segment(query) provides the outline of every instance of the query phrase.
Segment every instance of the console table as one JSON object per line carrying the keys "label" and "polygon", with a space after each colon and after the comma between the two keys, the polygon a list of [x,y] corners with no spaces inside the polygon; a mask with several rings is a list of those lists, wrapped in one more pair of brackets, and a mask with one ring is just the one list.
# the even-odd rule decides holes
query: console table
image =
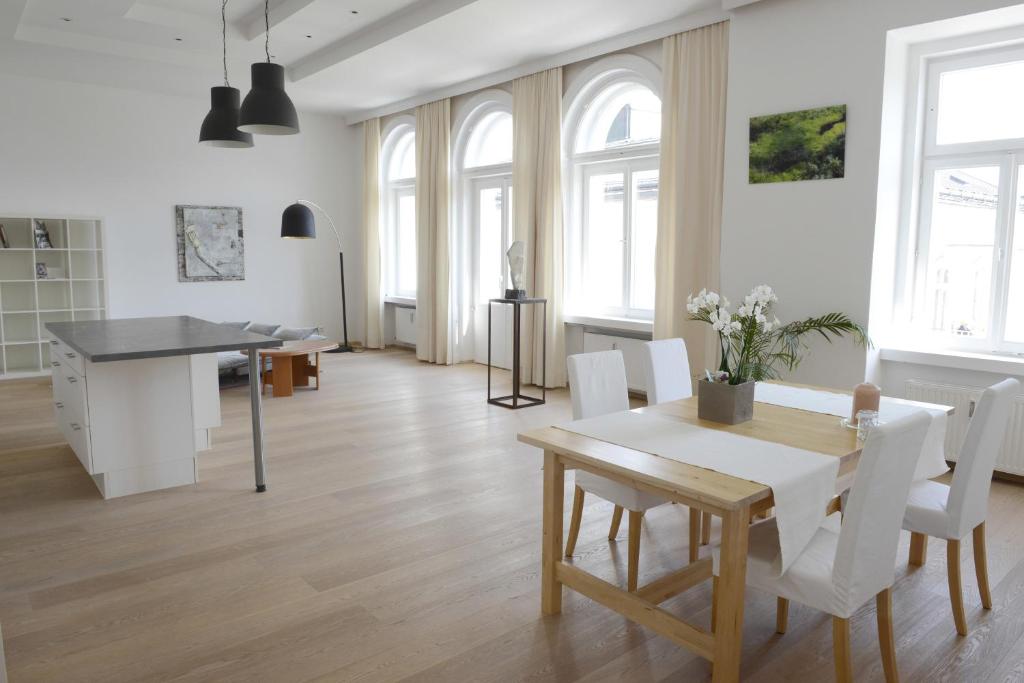
{"label": "console table", "polygon": [[[523,298],[519,299],[501,298],[492,298],[488,303],[487,403],[513,409],[545,404],[546,400],[546,298]],[[540,398],[526,395],[521,392],[521,352],[520,348],[521,336],[521,310],[523,305],[538,305],[543,306],[542,351],[542,377]],[[491,391],[492,384],[491,379],[492,357],[491,350],[493,304],[513,306],[513,350],[512,373],[512,394],[492,398]]]}

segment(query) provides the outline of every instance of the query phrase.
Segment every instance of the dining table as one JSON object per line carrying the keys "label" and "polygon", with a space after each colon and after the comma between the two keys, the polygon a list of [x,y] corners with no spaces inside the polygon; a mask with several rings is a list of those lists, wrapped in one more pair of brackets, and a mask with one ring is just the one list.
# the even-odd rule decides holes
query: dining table
{"label": "dining table", "polygon": [[[565,425],[554,425],[518,433],[518,441],[543,449],[543,483],[541,606],[544,615],[555,615],[561,612],[563,587],[570,588],[710,661],[715,683],[739,681],[746,577],[748,530],[753,517],[776,506],[773,490],[769,485],[727,474],[704,461],[702,467],[574,431]],[[712,578],[712,558],[693,553],[680,568],[630,592],[579,568],[563,556],[563,516],[565,472],[570,469],[583,470],[721,518],[720,552],[711,625],[708,630],[661,608],[660,604]],[[699,419],[697,396],[632,410],[636,414],[654,416],[677,423],[680,432],[693,433],[693,426],[838,458],[837,481],[852,481],[862,449],[855,430],[842,423],[833,406],[830,412],[815,412],[813,398],[819,394],[824,406],[836,391],[779,382],[773,385],[800,390],[801,407],[778,404],[791,402],[787,397],[756,400],[751,421],[730,425]],[[942,431],[953,407],[886,398],[889,411],[927,410],[940,418]],[[690,515],[691,524],[697,523],[698,515]]]}

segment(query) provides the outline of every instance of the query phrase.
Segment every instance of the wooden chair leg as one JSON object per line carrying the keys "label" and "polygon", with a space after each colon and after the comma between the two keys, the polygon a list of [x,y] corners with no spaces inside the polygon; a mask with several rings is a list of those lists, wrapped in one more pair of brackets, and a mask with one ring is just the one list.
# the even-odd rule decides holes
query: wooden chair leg
{"label": "wooden chair leg", "polygon": [[960,569],[960,540],[947,540],[947,570],[950,598],[956,629],[959,635],[964,636],[968,634],[962,598],[962,591]]}
{"label": "wooden chair leg", "polygon": [[569,531],[565,549],[565,557],[572,557],[576,545],[580,529],[582,515],[585,495],[585,491],[576,485],[574,494],[573,507],[571,515]]}
{"label": "wooden chair leg", "polygon": [[702,514],[701,539],[701,545],[707,545],[710,543],[711,533],[711,527],[712,515],[708,513]]}
{"label": "wooden chair leg", "polygon": [[891,588],[887,588],[876,595],[876,599],[878,634],[882,660],[886,683],[898,683],[898,672],[894,638]]}
{"label": "wooden chair leg", "polygon": [[640,544],[641,526],[643,517],[642,512],[629,510],[629,517],[628,544],[628,566],[627,583],[628,591],[635,592],[638,587],[638,573]]}
{"label": "wooden chair leg", "polygon": [[779,634],[785,634],[788,626],[788,616],[789,600],[778,596],[777,601],[777,623],[776,632]]}
{"label": "wooden chair leg", "polygon": [[717,624],[717,604],[719,581],[719,577],[717,576],[713,576],[712,587],[712,603],[711,620],[710,631],[714,634]]}
{"label": "wooden chair leg", "polygon": [[973,549],[975,568],[982,604],[985,609],[992,609],[992,600],[990,591],[987,567],[987,559],[985,535],[985,523],[983,522],[973,530]]}
{"label": "wooden chair leg", "polygon": [[617,536],[623,514],[623,507],[616,505],[613,512],[608,538],[609,541],[614,541]]}
{"label": "wooden chair leg", "polygon": [[689,562],[694,563],[699,557],[700,534],[702,513],[701,510],[691,507],[689,510]]}
{"label": "wooden chair leg", "polygon": [[909,565],[914,566],[922,566],[926,563],[927,557],[927,547],[928,537],[924,534],[915,532],[911,532],[911,537],[909,557]]}
{"label": "wooden chair leg", "polygon": [[848,619],[833,616],[833,644],[836,679],[837,683],[852,683],[853,679],[852,662],[850,650],[850,628]]}

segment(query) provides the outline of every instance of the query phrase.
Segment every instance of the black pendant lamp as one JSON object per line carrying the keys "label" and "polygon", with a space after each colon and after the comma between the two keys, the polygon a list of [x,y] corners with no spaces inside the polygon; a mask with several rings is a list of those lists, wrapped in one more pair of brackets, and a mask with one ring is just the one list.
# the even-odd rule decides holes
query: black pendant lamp
{"label": "black pendant lamp", "polygon": [[299,124],[295,107],[285,91],[284,84],[284,68],[280,65],[271,63],[269,49],[269,0],[265,0],[266,41],[265,46],[267,59],[265,63],[255,63],[251,65],[251,89],[241,104],[238,129],[243,132],[265,135],[287,135],[299,133]]}
{"label": "black pendant lamp", "polygon": [[229,85],[226,55],[226,22],[225,13],[227,0],[222,0],[222,31],[224,86],[211,87],[211,107],[202,124],[199,137],[200,144],[214,147],[229,148],[253,148],[253,135],[238,130],[240,94],[239,90]]}

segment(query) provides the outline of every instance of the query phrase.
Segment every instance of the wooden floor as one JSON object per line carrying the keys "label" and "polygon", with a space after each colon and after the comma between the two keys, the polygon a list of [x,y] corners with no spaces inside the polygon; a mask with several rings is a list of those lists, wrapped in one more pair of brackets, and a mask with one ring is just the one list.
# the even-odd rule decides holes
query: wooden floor
{"label": "wooden floor", "polygon": [[[253,493],[247,389],[222,392],[224,426],[215,433],[215,448],[201,457],[201,484],[104,502],[60,435],[51,417],[49,380],[0,382],[0,615],[11,683],[27,681],[701,681],[711,674],[706,662],[576,594],[567,593],[563,616],[542,619],[539,599],[541,454],[514,441],[516,431],[570,418],[568,392],[550,392],[548,405],[513,412],[484,403],[485,371],[479,366],[438,367],[419,363],[407,352],[324,355],[323,389],[265,401],[269,492]],[[970,637],[956,637],[946,591],[944,546],[933,540],[927,565],[911,573],[901,564],[894,595],[898,657],[903,681],[1024,681],[1024,487],[995,482],[988,525],[994,610],[981,611],[968,547],[961,554]],[[831,620],[815,610],[792,604],[788,634],[775,636],[774,597],[749,592],[746,609],[743,674],[750,681],[828,681],[832,679]],[[645,518],[640,583],[681,565],[686,559],[686,507],[662,505]],[[609,580],[626,582],[625,523],[615,544],[605,540],[612,507],[589,499],[577,548],[578,563]],[[882,681],[872,601],[853,618],[852,646],[857,680]],[[702,586],[665,604],[671,610],[704,624],[709,616],[710,586]]]}

